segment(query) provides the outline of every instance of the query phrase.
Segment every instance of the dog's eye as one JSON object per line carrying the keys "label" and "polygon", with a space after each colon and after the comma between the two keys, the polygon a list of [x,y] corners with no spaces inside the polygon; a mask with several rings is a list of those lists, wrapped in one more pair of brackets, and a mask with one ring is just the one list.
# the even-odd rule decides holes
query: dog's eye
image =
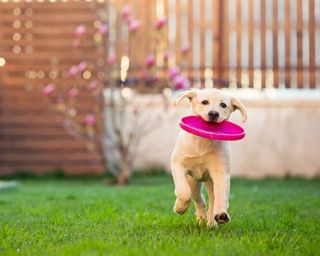
{"label": "dog's eye", "polygon": [[224,103],[222,103],[221,102],[220,107],[225,108],[228,106]]}
{"label": "dog's eye", "polygon": [[208,105],[209,103],[209,101],[207,100],[203,100],[201,103],[204,105]]}

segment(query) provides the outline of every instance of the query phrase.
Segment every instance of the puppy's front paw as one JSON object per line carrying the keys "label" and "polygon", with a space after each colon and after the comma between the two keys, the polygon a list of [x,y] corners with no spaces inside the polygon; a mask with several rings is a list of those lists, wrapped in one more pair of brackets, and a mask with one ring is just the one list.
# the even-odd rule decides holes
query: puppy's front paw
{"label": "puppy's front paw", "polygon": [[179,215],[180,215],[184,214],[189,207],[191,203],[191,199],[187,201],[183,201],[178,199],[176,199],[174,207],[174,212]]}
{"label": "puppy's front paw", "polygon": [[213,219],[208,219],[207,224],[207,228],[212,229],[218,227],[218,223],[212,218]]}
{"label": "puppy's front paw", "polygon": [[206,220],[206,216],[199,215],[198,214],[196,218],[197,224],[197,225],[201,226],[205,224]]}
{"label": "puppy's front paw", "polygon": [[202,203],[196,203],[195,207],[196,209],[196,217],[197,223],[200,227],[201,226],[206,223],[207,218],[206,213],[206,207],[204,202]]}
{"label": "puppy's front paw", "polygon": [[214,220],[219,224],[224,224],[230,221],[231,218],[230,217],[228,213],[226,212],[222,212],[220,213],[219,213],[214,216]]}

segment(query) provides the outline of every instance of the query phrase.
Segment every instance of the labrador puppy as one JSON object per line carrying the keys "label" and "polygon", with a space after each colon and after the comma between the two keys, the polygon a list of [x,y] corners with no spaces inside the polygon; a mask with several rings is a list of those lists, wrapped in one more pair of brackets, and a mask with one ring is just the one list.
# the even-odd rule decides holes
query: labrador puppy
{"label": "labrador puppy", "polygon": [[[189,207],[192,199],[195,204],[197,222],[202,225],[207,219],[207,226],[211,228],[220,224],[226,223],[230,220],[230,216],[227,211],[228,207],[230,184],[230,149],[228,141],[211,140],[197,136],[191,134],[181,130],[177,138],[174,150],[171,156],[171,169],[175,187],[176,200],[174,207],[174,212],[179,215],[183,215]],[[191,114],[199,116],[207,122],[219,123],[228,119],[231,113],[236,110],[240,110],[244,123],[247,119],[247,112],[245,106],[237,99],[217,89],[210,88],[201,90],[192,90],[184,92],[177,97],[175,104],[178,104],[183,99],[188,98],[191,104]],[[204,182],[208,193],[208,210],[206,215],[206,208],[205,201],[201,192],[202,182]]]}

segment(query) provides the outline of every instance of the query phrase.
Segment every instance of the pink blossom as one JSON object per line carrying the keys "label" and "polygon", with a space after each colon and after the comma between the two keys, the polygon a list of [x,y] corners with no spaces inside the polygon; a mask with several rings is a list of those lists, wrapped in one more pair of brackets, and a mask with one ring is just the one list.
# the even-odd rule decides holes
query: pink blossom
{"label": "pink blossom", "polygon": [[75,35],[78,37],[80,37],[84,35],[86,31],[86,27],[83,25],[78,25],[80,26],[76,27],[75,31]]}
{"label": "pink blossom", "polygon": [[72,90],[71,88],[67,94],[68,97],[72,98],[76,96],[79,92],[80,91],[76,88],[72,88]]}
{"label": "pink blossom", "polygon": [[190,81],[185,77],[181,75],[176,76],[173,80],[173,84],[175,89],[178,90],[182,89],[186,89],[190,88]]}
{"label": "pink blossom", "polygon": [[108,30],[108,25],[107,24],[103,24],[99,27],[98,32],[99,34],[103,35],[107,34]]}
{"label": "pink blossom", "polygon": [[117,59],[115,54],[111,54],[107,59],[107,64],[111,65],[115,63],[116,63],[116,59]]}
{"label": "pink blossom", "polygon": [[97,120],[96,121],[96,117],[92,114],[88,114],[85,116],[85,120],[84,121],[87,126],[93,126],[95,125]]}
{"label": "pink blossom", "polygon": [[181,54],[183,55],[187,55],[188,54],[190,49],[189,46],[184,46],[186,47],[182,47],[181,50]]}
{"label": "pink blossom", "polygon": [[71,66],[68,72],[70,78],[71,77],[75,77],[77,75],[78,71],[78,66],[74,65],[75,66]]}
{"label": "pink blossom", "polygon": [[176,76],[180,75],[181,71],[179,67],[177,66],[169,68],[169,76],[170,80],[174,79]]}
{"label": "pink blossom", "polygon": [[92,91],[96,89],[98,86],[98,81],[97,80],[93,80],[88,84],[87,89]]}
{"label": "pink blossom", "polygon": [[123,18],[128,19],[130,17],[131,13],[131,6],[129,5],[125,5],[122,10],[122,16]]}
{"label": "pink blossom", "polygon": [[130,20],[128,25],[129,27],[129,32],[133,33],[137,31],[141,24],[140,23],[138,20]]}
{"label": "pink blossom", "polygon": [[44,96],[51,96],[55,90],[55,85],[51,83],[51,84],[46,85],[44,88],[42,92]]}
{"label": "pink blossom", "polygon": [[146,58],[145,64],[146,68],[150,69],[151,68],[155,65],[155,56],[153,54],[149,54]]}
{"label": "pink blossom", "polygon": [[167,18],[165,17],[163,17],[158,20],[157,21],[155,27],[155,29],[159,30],[163,28],[166,24],[167,22]]}
{"label": "pink blossom", "polygon": [[78,65],[78,70],[79,72],[83,72],[87,67],[87,62],[85,61],[81,61]]}

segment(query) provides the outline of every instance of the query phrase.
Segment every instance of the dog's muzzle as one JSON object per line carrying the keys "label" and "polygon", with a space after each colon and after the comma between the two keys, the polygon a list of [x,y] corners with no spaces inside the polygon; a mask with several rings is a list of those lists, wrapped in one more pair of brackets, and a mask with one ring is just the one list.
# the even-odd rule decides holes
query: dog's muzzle
{"label": "dog's muzzle", "polygon": [[210,122],[215,122],[217,121],[219,117],[219,113],[216,111],[209,111],[208,114],[208,118]]}

